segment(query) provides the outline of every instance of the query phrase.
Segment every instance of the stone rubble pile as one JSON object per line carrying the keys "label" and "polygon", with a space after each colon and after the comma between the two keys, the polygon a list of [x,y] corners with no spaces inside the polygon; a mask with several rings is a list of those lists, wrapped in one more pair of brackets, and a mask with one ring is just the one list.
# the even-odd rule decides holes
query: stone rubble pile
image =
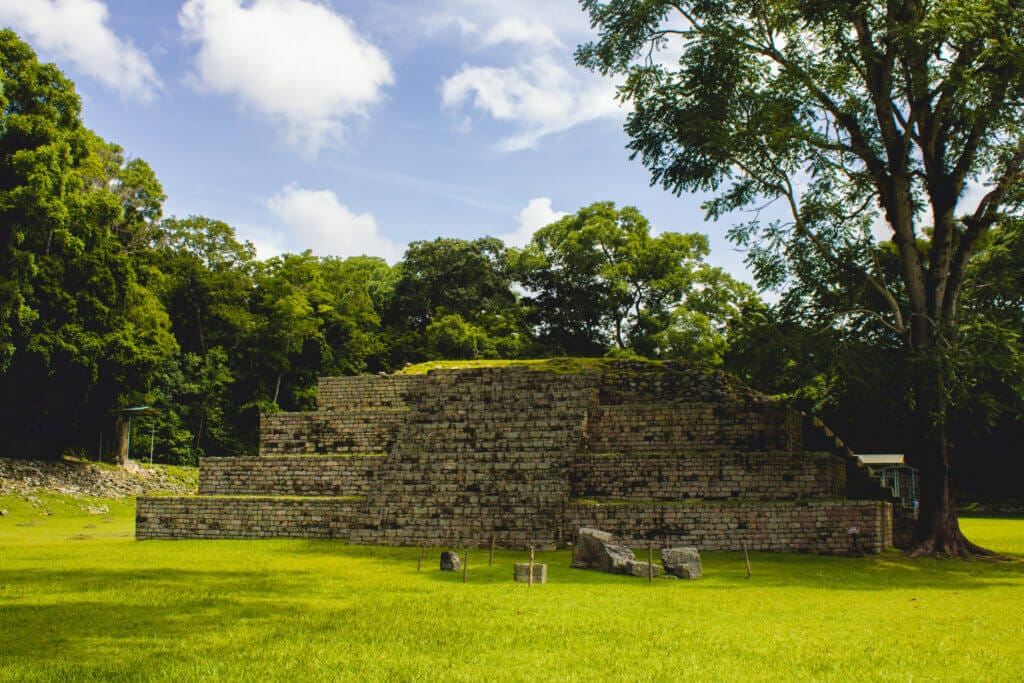
{"label": "stone rubble pile", "polygon": [[[663,570],[656,565],[652,567],[649,563],[636,560],[633,552],[628,546],[624,545],[611,533],[592,528],[580,528],[577,533],[572,568],[593,569],[609,573],[630,575],[640,577],[659,576]],[[661,549],[661,558],[665,573],[683,579],[697,579],[702,577],[702,570],[699,553],[695,547],[676,547]]]}
{"label": "stone rubble pile", "polygon": [[161,466],[135,466],[129,470],[87,462],[29,460],[0,458],[0,494],[30,495],[39,490],[43,489],[70,496],[83,496],[101,498],[118,498],[157,493],[194,494],[194,483],[171,475]]}
{"label": "stone rubble pile", "polygon": [[581,528],[577,534],[572,568],[595,569],[610,573],[646,577],[652,573],[655,577],[660,575],[661,569],[646,562],[638,561],[630,548],[619,543],[615,536],[608,532],[590,528]]}

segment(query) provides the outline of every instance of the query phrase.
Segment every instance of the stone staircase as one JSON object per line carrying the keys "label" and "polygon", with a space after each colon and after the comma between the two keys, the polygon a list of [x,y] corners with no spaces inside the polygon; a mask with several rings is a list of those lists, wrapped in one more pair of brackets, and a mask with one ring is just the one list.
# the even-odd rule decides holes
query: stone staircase
{"label": "stone staircase", "polygon": [[524,366],[433,371],[425,376],[372,376],[322,379],[318,387],[318,410],[263,416],[259,458],[205,458],[200,464],[200,497],[138,499],[137,538],[333,537],[360,543],[467,546],[556,547],[570,543],[578,526],[602,527],[632,542],[698,546],[702,548],[854,554],[884,550],[907,528],[906,511],[823,424],[752,391],[720,372],[682,362],[661,364],[614,362],[587,371],[566,373]]}
{"label": "stone staircase", "polygon": [[353,532],[353,541],[395,544],[442,543],[454,546],[486,544],[491,537],[502,547],[524,546],[527,537],[537,546],[558,546],[567,542],[561,522],[569,493],[569,468],[585,437],[588,408],[596,398],[596,375],[587,373],[561,374],[515,366],[511,368],[431,372],[410,399],[410,417],[398,436],[397,445],[379,472],[379,486],[367,497],[367,508],[371,513],[370,525]]}

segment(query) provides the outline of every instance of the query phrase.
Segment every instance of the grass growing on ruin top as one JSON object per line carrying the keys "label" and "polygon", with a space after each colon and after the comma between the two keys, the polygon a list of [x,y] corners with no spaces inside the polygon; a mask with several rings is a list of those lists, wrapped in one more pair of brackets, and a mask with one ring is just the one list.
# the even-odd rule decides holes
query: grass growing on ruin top
{"label": "grass growing on ruin top", "polygon": [[[613,361],[603,358],[586,358],[566,357],[558,358],[531,360],[510,360],[504,359],[482,360],[446,361],[430,361],[408,366],[401,370],[401,374],[414,375],[421,375],[433,370],[508,367],[513,366],[562,373],[574,373],[603,368]],[[657,366],[659,361],[643,361]]]}
{"label": "grass growing on ruin top", "polygon": [[[351,546],[335,541],[133,541],[131,502],[81,500],[42,495],[31,501],[15,496],[0,497],[0,592],[0,680],[201,680],[624,680],[807,680],[1017,680],[1024,655],[1024,564],[910,560],[895,552],[861,559],[751,553],[753,575],[748,581],[742,553],[704,553],[703,581],[645,580],[571,569],[568,551],[538,553],[538,560],[549,563],[549,584],[532,588],[511,582],[513,562],[526,560],[525,552],[498,551],[495,567],[488,567],[486,550],[471,550],[469,580],[436,569],[440,549],[429,550],[423,572],[416,573],[418,549]],[[971,539],[1018,558],[1024,557],[1024,520],[973,518],[962,522]]]}

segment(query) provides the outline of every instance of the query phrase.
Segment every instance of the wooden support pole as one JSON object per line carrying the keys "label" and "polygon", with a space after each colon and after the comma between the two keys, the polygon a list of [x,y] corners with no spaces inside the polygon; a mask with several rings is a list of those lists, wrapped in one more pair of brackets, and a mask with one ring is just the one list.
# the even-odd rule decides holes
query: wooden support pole
{"label": "wooden support pole", "polygon": [[653,566],[653,551],[654,545],[651,541],[648,548],[648,575],[649,583],[653,582],[654,571]]}
{"label": "wooden support pole", "polygon": [[490,539],[490,543],[489,566],[493,566],[494,559],[495,543],[495,537],[492,535]]}
{"label": "wooden support pole", "polygon": [[469,549],[467,548],[465,552],[464,558],[463,569],[463,583],[467,582],[468,575],[469,557]]}
{"label": "wooden support pole", "polygon": [[534,580],[535,553],[535,546],[530,546],[530,557],[529,566],[528,583],[528,587],[532,587]]}
{"label": "wooden support pole", "polygon": [[418,560],[417,568],[417,572],[421,571],[423,561],[426,549],[426,541],[420,543],[420,552]]}
{"label": "wooden support pole", "polygon": [[743,549],[745,558],[747,575],[748,580],[751,576],[751,568],[750,564],[749,557],[745,543],[744,542]]}

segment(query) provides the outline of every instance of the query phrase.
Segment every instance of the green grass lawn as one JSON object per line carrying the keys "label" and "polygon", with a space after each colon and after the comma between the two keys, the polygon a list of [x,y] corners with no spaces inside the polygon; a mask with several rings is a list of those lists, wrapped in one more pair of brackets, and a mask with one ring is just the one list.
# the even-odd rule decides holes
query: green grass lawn
{"label": "green grass lawn", "polygon": [[[970,538],[1019,559],[1003,563],[908,560],[896,553],[859,559],[752,554],[753,575],[748,581],[741,553],[705,553],[702,581],[644,580],[570,569],[568,552],[542,553],[538,559],[549,564],[549,584],[532,588],[511,582],[512,562],[525,560],[525,553],[498,552],[494,567],[487,567],[487,551],[471,552],[469,579],[435,570],[439,551],[431,548],[424,571],[416,573],[417,549],[350,546],[332,541],[133,541],[133,503],[41,497],[35,504],[11,495],[0,499],[0,581],[0,680],[220,679],[243,680],[783,680],[1020,680],[1024,654],[1024,520],[968,518],[962,523]],[[104,515],[88,511],[103,504],[110,509]]]}

